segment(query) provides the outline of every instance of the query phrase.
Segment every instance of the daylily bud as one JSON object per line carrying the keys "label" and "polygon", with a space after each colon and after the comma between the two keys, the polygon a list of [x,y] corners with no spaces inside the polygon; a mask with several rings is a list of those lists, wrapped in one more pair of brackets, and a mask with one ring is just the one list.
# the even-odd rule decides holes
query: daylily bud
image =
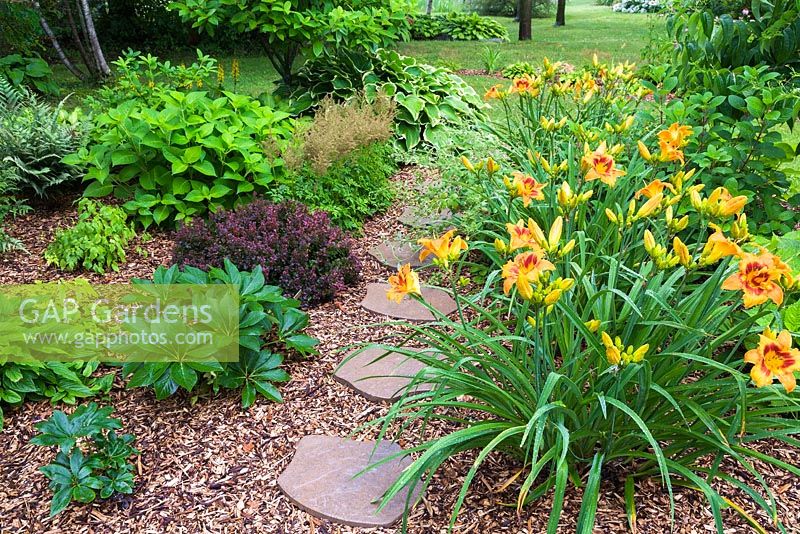
{"label": "daylily bud", "polygon": [[687,246],[676,236],[673,240],[673,250],[677,257],[681,265],[687,268],[692,264],[692,257],[689,251]]}
{"label": "daylily bud", "polygon": [[575,247],[577,242],[573,239],[572,239],[568,242],[567,242],[565,246],[560,250],[559,255],[563,256],[570,253]]}
{"label": "daylily bud", "polygon": [[652,254],[656,247],[656,243],[653,235],[649,230],[645,230],[644,235],[644,247],[647,252]]}
{"label": "daylily bud", "polygon": [[526,320],[531,327],[535,328],[536,326],[536,321],[534,317],[528,316],[526,319]]}
{"label": "daylily bud", "polygon": [[637,144],[639,152],[642,158],[646,161],[651,161],[652,157],[652,156],[645,144],[641,141],[638,141]]}
{"label": "daylily bud", "polygon": [[555,304],[559,299],[561,295],[561,290],[556,289],[548,293],[544,300],[544,304],[548,306]]}
{"label": "daylily bud", "polygon": [[465,167],[471,172],[475,172],[475,168],[474,166],[469,159],[465,156],[461,156],[461,161],[464,166]]}
{"label": "daylily bud", "polygon": [[605,209],[605,214],[610,221],[617,224],[619,223],[619,220],[617,216],[613,211],[608,208]]}
{"label": "daylily bud", "polygon": [[548,243],[551,249],[556,247],[561,237],[563,226],[563,218],[560,216],[555,219],[553,224],[550,229],[548,239]]}
{"label": "daylily bud", "polygon": [[642,205],[637,212],[635,217],[638,219],[650,216],[660,205],[663,199],[663,193],[658,193]]}
{"label": "daylily bud", "polygon": [[690,190],[690,200],[692,207],[699,211],[702,209],[702,199],[699,193],[696,189]]}
{"label": "daylily bud", "polygon": [[502,254],[504,254],[508,249],[508,247],[505,242],[498,238],[496,238],[494,242],[494,246],[496,251]]}
{"label": "daylily bud", "polygon": [[500,168],[499,164],[496,163],[493,159],[494,158],[489,157],[486,164],[487,172],[491,175],[492,175],[497,172]]}
{"label": "daylily bud", "polygon": [[584,324],[589,331],[593,333],[597,332],[601,324],[601,321],[600,321],[596,319],[584,322]]}

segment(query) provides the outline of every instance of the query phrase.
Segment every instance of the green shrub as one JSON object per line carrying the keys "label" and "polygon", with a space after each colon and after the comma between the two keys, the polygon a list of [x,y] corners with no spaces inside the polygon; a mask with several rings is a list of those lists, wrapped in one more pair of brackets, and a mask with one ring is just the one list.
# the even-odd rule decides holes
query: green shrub
{"label": "green shrub", "polygon": [[10,362],[7,354],[0,354],[0,430],[4,421],[3,406],[18,407],[26,401],[33,401],[48,399],[52,402],[62,402],[73,405],[78,399],[90,397],[109,390],[113,383],[114,374],[108,374],[98,378],[91,378],[92,373],[97,369],[98,363],[70,363],[34,361],[28,362]]}
{"label": "green shrub", "polygon": [[170,8],[176,10],[184,21],[192,21],[192,26],[213,35],[219,27],[232,28],[239,33],[253,35],[263,44],[265,53],[285,84],[292,83],[294,66],[299,55],[309,58],[319,57],[325,51],[335,53],[343,49],[372,50],[378,47],[391,45],[396,41],[405,39],[409,33],[407,17],[409,6],[405,0],[373,0],[310,2],[303,0],[289,0],[277,6],[257,0],[216,0],[210,3],[205,0],[181,0],[170,3]]}
{"label": "green shrub", "polygon": [[69,113],[62,109],[63,102],[56,106],[40,102],[34,94],[23,86],[16,87],[0,74],[0,166],[12,168],[17,176],[17,184],[24,192],[31,191],[40,196],[45,196],[49,188],[75,180],[82,172],[78,166],[63,162],[63,158],[78,149],[82,145],[87,127],[78,108]]}
{"label": "green shrub", "polygon": [[138,100],[130,100],[98,116],[90,145],[67,158],[70,163],[87,165],[88,171],[84,179],[88,184],[85,196],[100,197],[112,194],[127,201],[122,207],[142,226],[170,226],[224,208],[231,208],[246,202],[254,195],[263,194],[284,177],[281,159],[271,161],[263,154],[262,143],[269,139],[284,140],[292,134],[292,123],[288,114],[263,105],[251,97],[225,92],[218,98],[212,98],[204,91],[183,92],[165,91],[154,94],[152,106]]}
{"label": "green shrub", "polygon": [[[754,231],[764,235],[789,232],[800,219],[800,213],[785,209],[784,204],[797,205],[800,201],[800,195],[790,196],[791,183],[784,171],[784,164],[796,158],[796,148],[784,143],[778,126],[793,123],[800,112],[800,90],[781,82],[779,74],[766,66],[758,67],[743,67],[739,73],[728,78],[730,84],[719,92],[701,91],[673,100],[662,109],[665,123],[679,122],[692,125],[698,130],[684,150],[687,160],[700,171],[702,180],[712,189],[723,185],[735,193],[748,195],[754,204],[749,221]],[[663,93],[678,83],[677,77],[665,77],[659,89],[655,83],[644,82],[654,91]]]}
{"label": "green shrub", "polygon": [[47,63],[42,59],[38,57],[24,57],[19,54],[12,54],[6,56],[0,57],[0,77],[5,76],[15,86],[25,86],[34,89],[40,93],[50,95],[56,95],[60,92],[58,86],[52,79],[52,71]]}
{"label": "green shrub", "polygon": [[121,57],[112,62],[114,69],[113,80],[88,97],[87,101],[92,108],[100,112],[129,100],[135,99],[155,106],[159,100],[159,94],[168,91],[189,91],[202,88],[204,83],[217,73],[217,61],[209,56],[203,54],[200,50],[196,50],[197,60],[189,65],[174,65],[169,61],[162,61],[157,57],[129,49]]}
{"label": "green shrub", "polygon": [[327,168],[323,174],[317,174],[312,165],[305,165],[296,171],[290,173],[291,182],[278,188],[275,194],[278,198],[296,200],[308,206],[312,211],[321,210],[326,211],[334,223],[347,230],[359,230],[365,219],[388,208],[394,198],[394,190],[389,179],[397,169],[391,144],[385,142],[372,144],[356,149]]}
{"label": "green shrub", "polygon": [[100,407],[93,402],[79,407],[70,415],[58,410],[48,419],[35,425],[39,433],[30,442],[45,447],[57,447],[58,451],[54,461],[40,469],[50,481],[49,487],[54,493],[51,505],[50,517],[54,516],[63,510],[72,502],[91,503],[98,497],[105,500],[116,494],[132,494],[134,487],[134,465],[129,461],[130,457],[139,453],[132,445],[135,439],[133,435],[127,434],[117,435],[116,431],[122,427],[120,419],[112,418],[113,407]]}
{"label": "green shrub", "polygon": [[[518,0],[468,0],[469,9],[483,15],[512,17],[517,15],[518,6],[519,4]],[[531,14],[533,18],[547,18],[553,14],[555,1],[551,0],[532,0]],[[609,4],[614,0],[608,0]]]}
{"label": "green shrub", "polygon": [[395,122],[395,134],[399,144],[408,151],[421,143],[437,144],[442,138],[445,124],[460,124],[466,121],[483,117],[482,110],[486,107],[474,90],[459,77],[445,69],[419,63],[413,58],[402,56],[395,51],[381,49],[372,56],[349,51],[308,61],[296,76],[297,86],[293,93],[298,109],[307,109],[328,95],[337,100],[346,100],[363,92],[367,101],[371,102],[383,95],[390,96],[396,105]]}
{"label": "green shrub", "polygon": [[212,268],[206,271],[192,267],[185,267],[183,271],[174,266],[170,268],[160,267],[155,271],[152,281],[135,279],[136,284],[233,284],[239,288],[240,309],[239,314],[239,361],[234,363],[215,362],[127,363],[123,365],[123,375],[129,377],[127,387],[152,387],[158,400],[175,394],[179,388],[192,393],[198,385],[209,387],[215,392],[221,389],[241,389],[242,404],[245,409],[254,403],[257,393],[279,403],[283,398],[273,383],[289,381],[290,376],[280,367],[286,351],[295,351],[306,356],[313,353],[318,340],[302,334],[308,323],[308,315],[299,309],[299,301],[284,297],[280,288],[266,284],[261,268],[257,267],[250,271],[241,271],[226,259],[224,269]]}
{"label": "green shrub", "polygon": [[88,199],[81,199],[78,204],[78,222],[71,228],[58,231],[52,243],[47,247],[44,256],[48,264],[54,264],[64,271],[70,272],[80,268],[104,274],[107,270],[119,271],[119,265],[127,260],[125,250],[135,235],[134,229],[126,222],[127,217],[124,210],[116,206],[107,205]]}
{"label": "green shrub", "polygon": [[426,40],[444,38],[457,41],[472,41],[498,39],[505,41],[509,40],[508,33],[503,25],[495,20],[472,13],[468,14],[464,13],[454,12],[442,15],[415,15],[411,28],[411,37],[416,40]]}

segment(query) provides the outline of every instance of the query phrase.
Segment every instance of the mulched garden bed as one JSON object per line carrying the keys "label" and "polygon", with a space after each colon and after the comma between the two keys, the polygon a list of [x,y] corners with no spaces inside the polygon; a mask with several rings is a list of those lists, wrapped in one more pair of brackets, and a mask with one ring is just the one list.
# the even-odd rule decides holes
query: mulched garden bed
{"label": "mulched garden bed", "polygon": [[[296,444],[305,434],[350,435],[361,425],[387,412],[387,407],[366,400],[332,378],[333,371],[343,357],[342,347],[370,340],[384,340],[399,330],[385,319],[359,308],[366,282],[384,281],[390,272],[366,253],[370,247],[400,232],[396,218],[403,207],[398,205],[365,224],[364,235],[357,238],[356,253],[364,266],[362,283],[330,303],[311,310],[310,334],[321,340],[319,357],[286,363],[293,379],[281,389],[285,402],[279,405],[260,398],[249,411],[241,411],[238,392],[192,398],[182,394],[158,403],[150,390],[127,390],[119,380],[107,399],[97,400],[113,404],[126,432],[137,435],[136,447],[141,451],[135,494],[86,506],[73,506],[52,520],[48,518],[50,495],[45,478],[37,469],[51,460],[53,453],[29,444],[36,422],[48,417],[53,409],[48,402],[30,403],[6,414],[6,425],[0,436],[0,532],[244,532],[295,533],[394,532],[398,529],[358,529],[318,520],[292,505],[276,486],[278,476],[291,459]],[[544,532],[551,503],[546,497],[515,514],[516,484],[500,493],[498,489],[520,469],[512,460],[493,454],[476,477],[454,530],[459,533]],[[1,283],[71,278],[43,265],[40,254],[56,228],[70,223],[75,211],[67,201],[14,222],[9,232],[22,239],[31,254],[13,253],[0,259]],[[451,461],[437,474],[423,501],[414,508],[409,521],[411,533],[446,532],[451,508],[475,455],[465,454]],[[637,486],[638,533],[669,532],[669,505],[666,491],[654,480]],[[91,281],[118,281],[149,276],[156,265],[170,261],[172,245],[168,234],[154,234],[154,240],[142,245],[148,256],[131,254],[119,273],[103,276],[87,275]],[[714,532],[712,517],[702,496],[693,490],[676,488],[675,533]],[[627,532],[623,495],[623,472],[603,480],[596,533]],[[792,529],[800,520],[800,484],[781,470],[759,465],[777,497],[781,519]],[[582,497],[577,489],[567,491],[562,518],[562,532],[573,532]],[[440,424],[429,427],[424,437],[417,426],[405,432],[399,444],[408,447],[449,429]],[[785,461],[797,465],[798,451],[767,442],[759,445]],[[748,533],[754,530],[734,512],[724,511],[728,533]],[[413,181],[415,172],[408,170],[397,175],[396,180]],[[354,437],[375,437],[375,428],[355,432]],[[726,493],[739,504],[748,502],[740,493]],[[763,524],[768,525],[768,519],[757,513]]]}

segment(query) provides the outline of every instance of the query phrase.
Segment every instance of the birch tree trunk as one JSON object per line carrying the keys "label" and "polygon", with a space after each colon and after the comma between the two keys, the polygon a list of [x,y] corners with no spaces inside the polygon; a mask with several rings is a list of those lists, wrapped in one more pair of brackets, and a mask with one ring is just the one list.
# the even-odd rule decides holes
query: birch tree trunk
{"label": "birch tree trunk", "polygon": [[80,80],[86,80],[86,75],[77,68],[69,59],[64,52],[58,40],[44,17],[38,0],[34,0],[31,4],[39,16],[39,22],[45,34],[50,41],[60,60],[70,72]]}
{"label": "birch tree trunk", "polygon": [[88,40],[100,73],[102,76],[106,76],[110,75],[110,69],[105,59],[94,27],[93,20],[88,2],[88,0],[79,0],[82,10],[86,26]]}

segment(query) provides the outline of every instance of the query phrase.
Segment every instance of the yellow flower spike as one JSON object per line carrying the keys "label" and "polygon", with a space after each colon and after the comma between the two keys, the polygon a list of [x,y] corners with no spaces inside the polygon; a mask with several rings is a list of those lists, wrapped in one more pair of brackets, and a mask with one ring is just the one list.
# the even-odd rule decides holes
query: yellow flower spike
{"label": "yellow flower spike", "polygon": [[461,157],[461,161],[464,166],[467,170],[471,172],[475,172],[475,167],[467,157],[462,155]]}
{"label": "yellow flower spike", "polygon": [[608,208],[605,208],[605,214],[608,219],[612,222],[618,225],[619,221],[619,220],[617,216],[613,211]]}
{"label": "yellow flower spike", "polygon": [[653,235],[648,228],[644,233],[644,237],[643,239],[644,243],[644,247],[647,252],[652,255],[656,248],[656,244],[655,239]]}
{"label": "yellow flower spike", "polygon": [[690,202],[693,208],[698,211],[701,211],[703,207],[703,201],[699,192],[695,189],[690,190]]}
{"label": "yellow flower spike", "polygon": [[504,185],[509,192],[512,192],[515,188],[508,176],[504,176],[503,181]]}
{"label": "yellow flower spike", "polygon": [[509,249],[505,242],[498,238],[496,238],[494,242],[494,246],[496,251],[501,254],[505,254]]}
{"label": "yellow flower spike", "polygon": [[490,156],[487,160],[486,165],[487,172],[488,172],[490,176],[493,175],[500,170],[500,165],[496,163],[494,159]]}
{"label": "yellow flower spike", "polygon": [[552,174],[552,169],[550,164],[546,159],[542,158],[541,158],[540,162],[542,166],[546,173],[551,174]]}
{"label": "yellow flower spike", "polygon": [[556,124],[556,125],[559,129],[564,127],[567,123],[567,117],[562,117]]}
{"label": "yellow flower spike", "polygon": [[642,205],[637,212],[635,216],[636,219],[648,217],[653,214],[655,210],[659,208],[663,199],[663,193],[658,193]]}
{"label": "yellow flower spike", "polygon": [[527,315],[526,320],[528,323],[532,328],[536,328],[536,320],[535,318],[531,316],[528,316]]}
{"label": "yellow flower spike", "polygon": [[596,68],[599,67],[599,63],[597,54],[595,53],[594,52],[592,59],[592,66]]}
{"label": "yellow flower spike", "polygon": [[559,289],[557,289],[552,291],[547,294],[544,300],[544,305],[549,306],[554,305],[560,299],[562,291]]}
{"label": "yellow flower spike", "polygon": [[652,161],[652,156],[650,152],[646,146],[642,141],[637,141],[637,145],[638,147],[639,153],[644,160],[648,162]]}
{"label": "yellow flower spike", "polygon": [[688,269],[692,265],[693,261],[692,257],[687,246],[681,241],[679,237],[675,236],[673,240],[673,250],[680,264]]}
{"label": "yellow flower spike", "polygon": [[565,208],[570,207],[574,195],[570,186],[568,182],[564,181],[562,184],[557,193],[557,201],[560,206]]}
{"label": "yellow flower spike", "polygon": [[567,291],[573,287],[574,286],[575,280],[571,278],[564,278],[566,279],[561,279],[559,283],[559,288],[562,292]]}
{"label": "yellow flower spike", "polygon": [[578,199],[579,203],[586,203],[593,195],[593,190],[589,190],[579,195]]}
{"label": "yellow flower spike", "polygon": [[390,287],[387,291],[387,299],[397,303],[401,303],[405,296],[412,294],[421,295],[420,283],[417,273],[411,270],[410,264],[406,264],[398,269],[397,273],[389,277],[388,282]]}
{"label": "yellow flower spike", "polygon": [[468,248],[466,241],[460,236],[454,236],[455,231],[454,229],[447,232],[438,238],[429,239],[423,238],[418,240],[418,244],[422,245],[423,249],[419,252],[419,260],[422,261],[430,255],[433,254],[436,258],[435,262],[444,268],[448,268],[451,261],[457,260],[461,253]]}
{"label": "yellow flower spike", "polygon": [[597,320],[598,319],[595,319],[584,322],[584,324],[588,330],[592,333],[596,333],[601,325],[601,321]]}
{"label": "yellow flower spike", "polygon": [[612,340],[610,336],[605,332],[601,332],[601,338],[604,345],[606,349],[606,357],[608,362],[612,365],[620,365],[622,361],[621,352],[619,348],[615,344]]}
{"label": "yellow flower spike", "polygon": [[628,130],[633,124],[635,120],[635,116],[633,115],[629,115],[620,125],[620,133]]}
{"label": "yellow flower spike", "polygon": [[571,239],[559,252],[559,256],[564,256],[568,254],[575,248],[576,244],[576,243],[575,239]]}
{"label": "yellow flower spike", "polygon": [[609,122],[605,122],[604,127],[605,130],[609,133],[614,133],[614,128]]}

